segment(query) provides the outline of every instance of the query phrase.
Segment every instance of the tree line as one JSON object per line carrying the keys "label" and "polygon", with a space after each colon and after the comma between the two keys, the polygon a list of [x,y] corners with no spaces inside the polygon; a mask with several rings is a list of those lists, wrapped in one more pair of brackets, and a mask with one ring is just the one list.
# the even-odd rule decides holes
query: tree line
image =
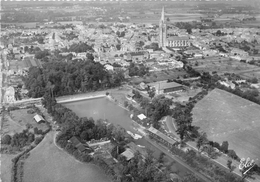
{"label": "tree line", "polygon": [[122,81],[124,81],[124,76],[123,72],[119,71],[111,73],[105,70],[104,66],[99,63],[92,61],[72,60],[65,62],[60,61],[48,62],[43,64],[43,68],[32,67],[29,69],[27,77],[25,77],[24,81],[25,85],[28,90],[28,96],[35,98],[43,96],[46,91],[50,91],[55,96],[59,96],[72,94],[98,90],[116,87],[121,85]]}

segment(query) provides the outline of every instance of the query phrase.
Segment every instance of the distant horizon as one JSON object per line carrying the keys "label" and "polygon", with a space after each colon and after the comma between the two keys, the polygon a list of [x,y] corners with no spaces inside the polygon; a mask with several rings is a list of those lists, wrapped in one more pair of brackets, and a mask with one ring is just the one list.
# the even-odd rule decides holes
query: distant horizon
{"label": "distant horizon", "polygon": [[203,3],[212,2],[259,2],[256,0],[0,0],[3,2],[30,2],[47,1],[54,1],[69,2],[86,1],[108,1],[106,2],[113,1],[135,1],[140,2],[151,1],[155,1],[159,2],[163,1],[174,2],[180,2],[184,3],[193,2]]}

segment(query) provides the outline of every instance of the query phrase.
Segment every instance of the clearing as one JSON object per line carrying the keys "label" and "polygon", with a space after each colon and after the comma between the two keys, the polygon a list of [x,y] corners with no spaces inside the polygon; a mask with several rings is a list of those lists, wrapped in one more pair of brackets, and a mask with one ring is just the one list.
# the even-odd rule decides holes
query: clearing
{"label": "clearing", "polygon": [[30,125],[34,128],[36,127],[40,130],[45,131],[48,129],[48,125],[47,127],[46,123],[37,123],[34,119],[33,117],[37,114],[36,113],[32,114],[27,113],[28,110],[31,110],[29,109],[20,109],[16,110],[10,111],[10,119],[17,124],[23,126]]}
{"label": "clearing", "polygon": [[38,146],[30,152],[30,156],[26,160],[24,164],[24,181],[29,182],[73,182],[110,182],[109,178],[105,175],[103,171],[96,166],[92,164],[81,163],[65,152],[57,147],[53,142],[54,132],[49,132]]}
{"label": "clearing", "polygon": [[258,105],[235,95],[219,89],[215,89],[209,93],[209,94],[196,104],[193,110],[193,121],[194,125],[199,126],[201,130],[206,132],[209,139],[220,143],[220,144],[224,141],[228,141],[229,145],[229,149],[234,149],[240,158],[245,157],[256,158],[260,158],[260,105]]}

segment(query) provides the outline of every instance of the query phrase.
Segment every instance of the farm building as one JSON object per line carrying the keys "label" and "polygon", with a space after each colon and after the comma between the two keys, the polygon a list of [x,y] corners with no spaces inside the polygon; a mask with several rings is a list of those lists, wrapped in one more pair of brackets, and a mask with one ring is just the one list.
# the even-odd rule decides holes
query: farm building
{"label": "farm building", "polygon": [[144,159],[146,158],[148,154],[147,153],[147,152],[135,144],[136,143],[130,142],[132,143],[127,144],[127,146],[126,150],[122,153],[120,154],[123,156],[125,156],[127,161],[131,160],[134,156],[135,153],[139,152],[143,158]]}
{"label": "farm building", "polygon": [[79,141],[77,137],[74,136],[67,141],[72,144],[75,148],[77,148],[79,152],[84,153],[90,153],[94,150],[87,145],[88,144],[83,144]]}
{"label": "farm building", "polygon": [[128,148],[122,153],[120,154],[125,157],[126,157],[127,162],[128,161],[134,157],[134,152],[129,148]]}
{"label": "farm building", "polygon": [[174,141],[176,140],[170,138],[158,130],[151,126],[148,130],[147,130],[150,136],[164,143],[166,146],[171,147],[175,145],[177,141]]}
{"label": "farm building", "polygon": [[34,117],[35,121],[38,123],[45,122],[45,121],[41,115],[36,114]]}
{"label": "farm building", "polygon": [[182,87],[184,86],[175,82],[168,82],[162,81],[164,82],[157,82],[149,84],[150,87],[154,87],[156,91],[156,94],[161,94],[175,92],[183,90],[184,87]]}

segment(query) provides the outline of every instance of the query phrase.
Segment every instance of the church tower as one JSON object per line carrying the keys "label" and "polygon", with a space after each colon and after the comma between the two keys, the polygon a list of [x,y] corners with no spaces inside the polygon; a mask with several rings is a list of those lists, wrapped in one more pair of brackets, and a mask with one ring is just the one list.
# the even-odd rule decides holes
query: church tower
{"label": "church tower", "polygon": [[161,18],[159,22],[159,48],[167,46],[166,45],[166,33],[167,29],[165,21],[165,17],[164,6],[162,9]]}

